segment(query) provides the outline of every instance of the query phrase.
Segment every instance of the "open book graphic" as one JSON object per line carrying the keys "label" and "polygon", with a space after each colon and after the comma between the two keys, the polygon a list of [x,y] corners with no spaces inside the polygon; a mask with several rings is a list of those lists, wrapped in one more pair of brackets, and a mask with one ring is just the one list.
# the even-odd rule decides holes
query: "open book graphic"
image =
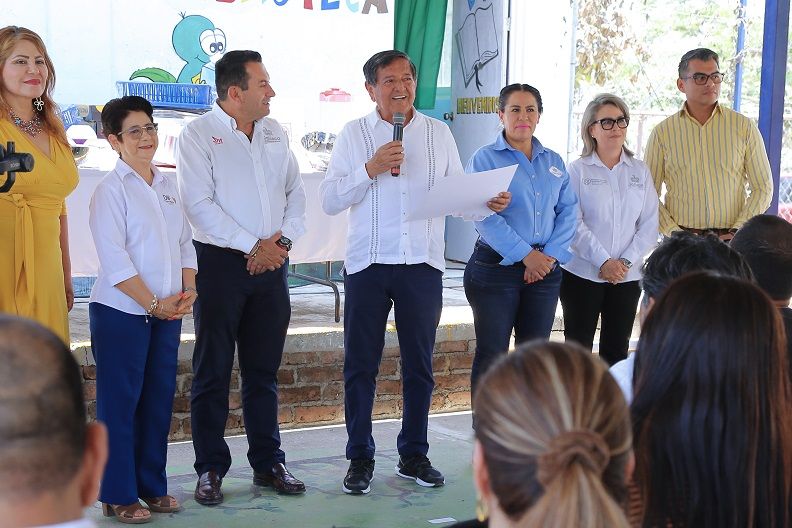
{"label": "open book graphic", "polygon": [[475,76],[477,88],[481,86],[476,73],[488,62],[497,56],[499,52],[496,25],[493,6],[491,4],[485,8],[478,8],[467,16],[455,36],[461,64],[465,87]]}

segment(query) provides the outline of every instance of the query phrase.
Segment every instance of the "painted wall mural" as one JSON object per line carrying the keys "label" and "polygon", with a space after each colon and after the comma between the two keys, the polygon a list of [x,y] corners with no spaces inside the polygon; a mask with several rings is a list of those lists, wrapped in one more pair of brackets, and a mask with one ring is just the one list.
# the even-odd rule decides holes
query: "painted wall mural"
{"label": "painted wall mural", "polygon": [[182,18],[173,30],[172,37],[173,50],[185,63],[177,76],[159,67],[146,67],[135,71],[130,75],[130,80],[134,80],[144,78],[155,82],[205,84],[214,85],[214,65],[227,49],[227,44],[225,32],[215,26],[211,20],[201,15],[187,15],[180,13]]}

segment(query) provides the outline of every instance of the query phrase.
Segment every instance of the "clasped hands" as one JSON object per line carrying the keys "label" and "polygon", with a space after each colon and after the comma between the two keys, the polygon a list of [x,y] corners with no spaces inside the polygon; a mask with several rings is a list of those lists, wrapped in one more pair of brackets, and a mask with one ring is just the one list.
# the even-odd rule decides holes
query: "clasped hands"
{"label": "clasped hands", "polygon": [[159,319],[166,320],[178,320],[191,313],[194,302],[197,300],[197,292],[192,288],[187,290],[170,296],[166,298],[160,299],[156,308],[151,315]]}
{"label": "clasped hands", "polygon": [[533,250],[521,260],[525,266],[524,278],[524,282],[528,284],[534,283],[543,280],[545,276],[555,268],[556,259],[543,253],[537,249],[533,249]]}
{"label": "clasped hands", "polygon": [[288,251],[276,243],[283,236],[280,230],[267,239],[260,239],[257,243],[245,257],[247,261],[246,268],[250,275],[255,275],[260,274],[266,271],[273,271],[281,267],[285,262],[288,257]]}
{"label": "clasped hands", "polygon": [[600,268],[599,277],[612,284],[616,284],[623,281],[629,269],[621,260],[610,258],[604,262]]}

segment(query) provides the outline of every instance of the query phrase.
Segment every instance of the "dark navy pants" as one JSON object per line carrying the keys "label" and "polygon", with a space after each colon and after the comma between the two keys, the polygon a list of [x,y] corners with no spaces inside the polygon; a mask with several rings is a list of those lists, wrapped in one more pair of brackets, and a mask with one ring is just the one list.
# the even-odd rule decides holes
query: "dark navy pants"
{"label": "dark navy pants", "polygon": [[476,338],[476,347],[471,376],[471,390],[475,391],[478,380],[492,363],[501,355],[507,353],[513,329],[516,344],[535,339],[548,339],[551,332],[558,300],[561,280],[561,270],[558,266],[540,281],[529,284],[524,283],[525,266],[521,262],[508,266],[499,265],[503,257],[489,246],[481,242],[477,242],[464,272],[464,290],[473,313]]}
{"label": "dark navy pants", "polygon": [[194,306],[196,342],[193,358],[193,379],[191,397],[192,436],[196,457],[194,468],[199,475],[213,469],[223,476],[231,466],[230,451],[223,437],[228,416],[228,397],[236,344],[242,380],[242,398],[244,422],[249,445],[248,460],[255,471],[264,472],[277,462],[285,462],[285,455],[281,449],[278,421],[277,374],[280,365],[291,311],[287,281],[287,263],[277,270],[252,276],[245,269],[246,261],[242,253],[195,241],[198,263],[196,283],[199,296]]}
{"label": "dark navy pants", "polygon": [[101,484],[100,499],[104,503],[125,505],[136,502],[139,497],[159,497],[167,494],[166,466],[168,433],[170,428],[177,369],[177,352],[180,341],[181,321],[165,321],[151,317],[129,314],[92,301],[89,306],[91,344],[97,370],[97,418],[107,426],[109,441],[109,456]]}
{"label": "dark navy pants", "polygon": [[386,322],[391,307],[395,306],[395,320],[401,355],[401,374],[403,385],[403,408],[402,427],[397,439],[398,453],[403,456],[428,453],[428,415],[434,383],[432,371],[432,358],[436,332],[442,309],[442,272],[426,264],[404,265],[374,264],[359,272],[345,276],[344,334],[345,350],[344,376],[346,425],[348,436],[346,455],[348,459],[363,458],[374,459],[375,445],[372,435],[372,412],[378,371],[383,352]]}

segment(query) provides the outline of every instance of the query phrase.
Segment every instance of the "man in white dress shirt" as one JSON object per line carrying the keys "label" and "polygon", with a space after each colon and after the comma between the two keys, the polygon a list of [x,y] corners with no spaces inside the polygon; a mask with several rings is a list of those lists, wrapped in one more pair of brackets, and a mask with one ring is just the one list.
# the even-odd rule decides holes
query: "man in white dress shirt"
{"label": "man in white dress shirt", "polygon": [[74,358],[61,340],[54,333],[35,322],[8,315],[0,315],[0,409],[0,526],[7,528],[37,527],[58,528],[92,528],[94,524],[83,518],[83,509],[95,502],[107,455],[107,432],[101,423],[87,424],[81,374]]}
{"label": "man in white dress shirt", "polygon": [[212,505],[222,503],[221,480],[231,466],[230,451],[223,438],[228,412],[228,395],[236,344],[242,380],[242,401],[245,426],[249,444],[248,459],[254,471],[254,484],[273,487],[281,494],[300,494],[306,487],[285,468],[285,454],[280,448],[276,375],[279,368],[291,312],[287,280],[288,253],[294,240],[304,233],[306,199],[297,162],[289,147],[287,135],[279,123],[268,116],[274,92],[259,53],[252,51],[228,51],[216,65],[217,102],[211,111],[185,126],[177,145],[177,175],[183,207],[192,226],[198,261],[197,287],[199,298],[194,307],[196,331],[191,398],[192,433],[196,456],[195,469],[199,477],[194,497],[199,504]]}
{"label": "man in white dress shirt", "polygon": [[[319,189],[324,212],[332,215],[350,210],[345,269],[344,344],[345,413],[348,436],[346,456],[351,462],[343,483],[343,491],[350,494],[368,494],[373,475],[375,447],[371,419],[377,374],[383,351],[385,328],[390,308],[395,305],[395,317],[402,361],[403,405],[402,429],[396,441],[400,458],[395,473],[426,487],[443,486],[445,477],[429,462],[427,437],[428,415],[433,388],[432,355],[442,308],[442,276],[444,268],[444,218],[412,221],[405,219],[411,204],[425,194],[439,178],[463,172],[456,145],[447,125],[415,111],[416,68],[406,54],[393,50],[376,53],[364,65],[365,86],[376,107],[370,114],[347,124],[337,138],[326,176]],[[404,114],[403,141],[393,141],[395,113]],[[489,203],[491,209],[500,211],[509,201],[500,196]],[[399,166],[399,177],[391,176],[391,169]]]}

